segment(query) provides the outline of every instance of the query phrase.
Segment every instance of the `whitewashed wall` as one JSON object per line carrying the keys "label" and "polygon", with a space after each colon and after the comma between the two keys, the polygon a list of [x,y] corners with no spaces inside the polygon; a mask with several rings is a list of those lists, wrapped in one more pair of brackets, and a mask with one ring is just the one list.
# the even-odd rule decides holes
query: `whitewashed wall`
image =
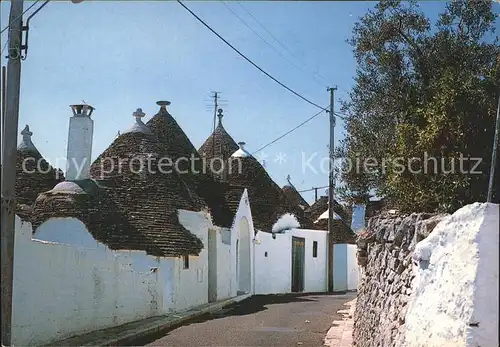
{"label": "whitewashed wall", "polygon": [[112,251],[95,241],[81,222],[72,218],[52,219],[41,225],[36,234],[38,238],[55,238],[67,244],[62,244],[32,239],[32,229],[30,223],[23,223],[16,215],[16,229],[14,271],[13,317],[13,344],[18,345],[35,345],[47,343],[75,335],[121,324],[159,314],[163,311],[164,300],[163,291],[169,296],[168,289],[164,285],[165,281],[171,277],[167,264],[173,260],[163,259],[164,267],[155,271],[150,269],[160,267],[160,261],[141,252],[119,251]]}
{"label": "whitewashed wall", "polygon": [[[255,247],[255,294],[291,293],[292,263],[292,236],[305,238],[305,259],[304,282],[304,292],[324,292],[327,288],[326,270],[327,258],[327,233],[324,231],[299,229],[294,229],[283,234],[277,234],[274,240],[271,233],[259,232],[256,237],[258,241]],[[313,258],[313,241],[318,241],[318,246],[317,257]]]}
{"label": "whitewashed wall", "polygon": [[232,225],[231,232],[231,277],[230,282],[231,292],[231,296],[236,296],[238,291],[239,285],[238,270],[237,272],[236,265],[237,262],[236,257],[241,252],[237,252],[237,246],[241,238],[242,226],[247,223],[244,220],[248,221],[248,228],[250,239],[249,247],[250,257],[250,292],[255,294],[255,275],[256,267],[254,255],[255,239],[255,235],[251,211],[251,202],[248,196],[247,190],[245,189],[240,200],[239,206]]}
{"label": "whitewashed wall", "polygon": [[[245,190],[242,195],[240,202],[231,230],[214,226],[209,215],[205,213],[179,210],[179,220],[186,228],[201,239],[205,247],[198,257],[190,256],[190,264],[189,269],[183,269],[183,263],[182,258],[176,259],[174,272],[175,276],[174,284],[175,300],[174,306],[177,311],[204,304],[209,301],[209,283],[216,286],[215,301],[237,296],[238,282],[236,267],[236,246],[240,237],[240,232],[243,218],[247,218],[251,242],[248,249],[251,259],[250,288],[253,292],[253,225],[247,191]],[[209,265],[209,250],[215,254],[214,260],[217,263]],[[213,234],[215,247],[209,247],[209,232]],[[216,270],[215,274],[210,274],[209,269]],[[230,240],[229,244],[223,242],[223,237],[226,241]]]}
{"label": "whitewashed wall", "polygon": [[412,255],[415,276],[412,286],[412,292],[409,298],[401,340],[397,342],[396,346],[421,347],[458,346],[462,347],[499,346],[498,330],[499,312],[499,263],[499,205],[490,203],[475,203],[461,208],[438,224],[427,238],[418,243]]}
{"label": "whitewashed wall", "polygon": [[[225,228],[217,228],[215,232],[217,243],[217,254],[216,293],[216,300],[221,300],[236,296],[236,290],[232,286],[232,280],[235,276],[235,252],[231,250],[234,242],[235,245],[235,238],[231,234],[232,231]],[[229,239],[230,243],[228,245],[222,241],[224,232],[224,238]]]}
{"label": "whitewashed wall", "polygon": [[334,292],[341,291],[348,291],[348,244],[334,244],[334,263],[333,284],[333,288]]}
{"label": "whitewashed wall", "polygon": [[208,303],[208,229],[212,226],[209,216],[201,212],[195,212],[183,210],[179,210],[179,221],[184,227],[199,238],[205,246],[198,256],[189,256],[189,269],[184,269],[184,263],[182,258],[175,258],[174,276],[176,288],[175,289],[175,311],[182,310]]}
{"label": "whitewashed wall", "polygon": [[357,263],[356,253],[357,251],[357,245],[348,244],[347,247],[347,290],[351,291],[352,290],[357,290],[358,286],[358,281],[360,277],[360,268]]}

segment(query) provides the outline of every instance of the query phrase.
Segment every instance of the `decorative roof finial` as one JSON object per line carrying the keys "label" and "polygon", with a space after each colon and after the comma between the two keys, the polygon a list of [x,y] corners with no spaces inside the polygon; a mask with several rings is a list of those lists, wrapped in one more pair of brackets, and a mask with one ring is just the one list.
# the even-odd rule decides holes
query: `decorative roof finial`
{"label": "decorative roof finial", "polygon": [[28,125],[26,125],[24,129],[23,129],[21,133],[23,136],[23,140],[29,140],[31,137],[33,133],[30,130]]}
{"label": "decorative roof finial", "polygon": [[33,133],[29,130],[29,126],[27,124],[24,129],[21,132],[22,137],[23,135],[22,141],[17,148],[19,150],[29,150],[38,152],[38,151],[32,142],[31,137]]}
{"label": "decorative roof finial", "polygon": [[[142,110],[142,108],[138,108],[133,112],[133,116],[137,119],[134,125],[129,129],[124,132],[125,133],[137,132],[149,134],[151,133],[151,131],[148,126],[146,126],[143,122],[141,118],[145,116],[145,114]],[[117,138],[120,134],[120,131],[117,136]]]}
{"label": "decorative roof finial", "polygon": [[172,103],[168,101],[157,101],[156,104],[160,106],[160,112],[167,112],[167,110],[166,106],[170,105]]}
{"label": "decorative roof finial", "polygon": [[289,173],[286,178],[286,179],[289,184],[291,184],[291,178]]}
{"label": "decorative roof finial", "polygon": [[222,119],[224,115],[223,114],[223,110],[224,109],[220,108],[219,107],[217,116],[219,120],[219,124],[223,123],[222,122]]}
{"label": "decorative roof finial", "polygon": [[133,111],[133,116],[136,117],[136,122],[140,124],[144,124],[143,123],[141,119],[141,118],[145,116],[145,114],[142,110],[142,108],[137,108],[137,109],[134,113]]}

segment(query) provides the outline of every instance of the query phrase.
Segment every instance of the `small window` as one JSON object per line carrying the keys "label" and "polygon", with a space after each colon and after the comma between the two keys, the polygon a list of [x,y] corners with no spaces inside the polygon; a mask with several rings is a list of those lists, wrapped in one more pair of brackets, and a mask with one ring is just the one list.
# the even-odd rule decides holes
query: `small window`
{"label": "small window", "polygon": [[183,268],[185,269],[189,269],[189,255],[183,255]]}
{"label": "small window", "polygon": [[268,252],[266,250],[265,255],[266,258],[268,256]]}
{"label": "small window", "polygon": [[317,251],[318,245],[317,241],[313,241],[313,257],[316,258],[317,258]]}

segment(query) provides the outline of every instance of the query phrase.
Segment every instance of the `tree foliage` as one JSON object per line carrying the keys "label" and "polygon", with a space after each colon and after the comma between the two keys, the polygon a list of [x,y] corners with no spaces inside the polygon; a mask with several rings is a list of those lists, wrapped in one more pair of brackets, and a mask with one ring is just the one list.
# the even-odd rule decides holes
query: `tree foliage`
{"label": "tree foliage", "polygon": [[[435,24],[419,8],[418,3],[389,0],[380,2],[355,25],[351,42],[357,64],[355,83],[349,98],[342,106],[347,118],[345,125],[347,135],[335,155],[351,162],[377,162],[374,168],[349,169],[345,163],[340,175],[345,186],[339,193],[346,199],[373,194],[386,197],[404,211],[452,211],[468,203],[486,200],[497,106],[500,88],[500,48],[494,30],[499,18],[493,12],[491,0],[459,0],[448,3]],[[467,158],[481,158],[481,164],[471,173],[476,160]],[[500,165],[496,165],[497,178],[500,174]]]}

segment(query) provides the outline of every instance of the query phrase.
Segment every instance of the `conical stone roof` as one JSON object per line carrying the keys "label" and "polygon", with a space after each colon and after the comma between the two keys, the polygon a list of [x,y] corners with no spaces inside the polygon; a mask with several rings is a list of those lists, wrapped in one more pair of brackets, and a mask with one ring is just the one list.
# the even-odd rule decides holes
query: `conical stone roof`
{"label": "conical stone roof", "polygon": [[203,203],[196,193],[192,192],[171,166],[165,165],[160,159],[165,157],[162,147],[153,133],[145,130],[137,123],[141,131],[133,129],[117,137],[113,142],[92,164],[90,168],[91,180],[74,182],[63,182],[37,200],[34,211],[37,216],[37,225],[52,217],[61,216],[78,218],[84,223],[95,238],[113,249],[143,250],[152,255],[174,257],[186,254],[198,255],[203,247],[202,241],[181,225],[178,218],[178,209],[200,211],[203,207]]}
{"label": "conical stone roof", "polygon": [[42,156],[31,140],[32,133],[27,124],[21,133],[23,137],[17,149],[16,166],[16,180],[15,184],[16,206],[16,212],[23,220],[29,220],[29,216],[31,208],[39,194],[50,190],[58,183],[64,180],[64,176],[61,170],[53,168]]}
{"label": "conical stone roof", "polygon": [[145,236],[150,242],[158,247],[164,256],[176,256],[184,254],[198,254],[203,247],[201,241],[182,226],[178,219],[178,209],[198,211],[204,208],[204,202],[184,181],[170,165],[162,166],[162,158],[166,157],[162,147],[155,135],[139,132],[129,132],[121,135],[100,155],[92,165],[90,170],[92,178],[101,180],[109,188],[109,194],[112,200],[127,218],[128,222],[133,230]]}
{"label": "conical stone roof", "polygon": [[[271,232],[273,224],[282,216],[287,213],[293,214],[297,219],[302,227],[307,226],[308,222],[304,217],[303,212],[298,206],[290,203],[280,188],[271,178],[259,162],[252,156],[239,156],[229,158],[228,183],[234,187],[240,187],[241,191],[245,188],[247,188],[251,207],[253,220],[255,228],[265,232]],[[233,194],[233,198],[237,198],[237,194]]]}
{"label": "conical stone roof", "polygon": [[[333,220],[334,240],[335,244],[345,243],[354,244],[356,240],[356,236],[350,227],[350,216],[341,205],[336,201],[334,201],[334,212],[341,218]],[[328,196],[321,196],[315,203],[305,210],[306,216],[311,221],[312,229],[328,231],[328,218],[317,220],[324,212],[328,210]]]}
{"label": "conical stone roof", "polygon": [[69,217],[76,218],[83,222],[94,238],[114,250],[140,250],[155,255],[162,256],[166,254],[165,250],[151,240],[150,236],[137,229],[135,225],[131,225],[129,216],[126,214],[128,210],[122,206],[118,206],[113,198],[112,189],[101,186],[94,180],[88,179],[79,181],[70,182],[66,181],[59,184],[51,190],[40,195],[35,202],[33,209],[33,230],[50,218],[62,218]]}
{"label": "conical stone roof", "polygon": [[283,192],[290,202],[301,207],[305,210],[305,209],[310,207],[310,206],[296,189],[291,185],[286,185],[282,187]]}
{"label": "conical stone roof", "polygon": [[209,160],[213,158],[221,156],[226,160],[239,148],[237,144],[231,136],[227,132],[223,126],[222,122],[223,114],[222,109],[219,109],[218,116],[218,124],[216,128],[212,134],[207,138],[198,151],[201,156],[205,156]]}
{"label": "conical stone roof", "polygon": [[160,106],[159,112],[149,120],[146,124],[158,138],[158,142],[165,156],[171,159],[173,163],[177,163],[179,174],[190,190],[198,195],[210,212],[215,225],[226,227],[230,227],[234,216],[225,205],[225,200],[222,192],[220,188],[220,183],[217,183],[211,173],[204,164],[200,155],[187,136],[169,112],[167,111],[168,101],[160,101],[156,103]]}

